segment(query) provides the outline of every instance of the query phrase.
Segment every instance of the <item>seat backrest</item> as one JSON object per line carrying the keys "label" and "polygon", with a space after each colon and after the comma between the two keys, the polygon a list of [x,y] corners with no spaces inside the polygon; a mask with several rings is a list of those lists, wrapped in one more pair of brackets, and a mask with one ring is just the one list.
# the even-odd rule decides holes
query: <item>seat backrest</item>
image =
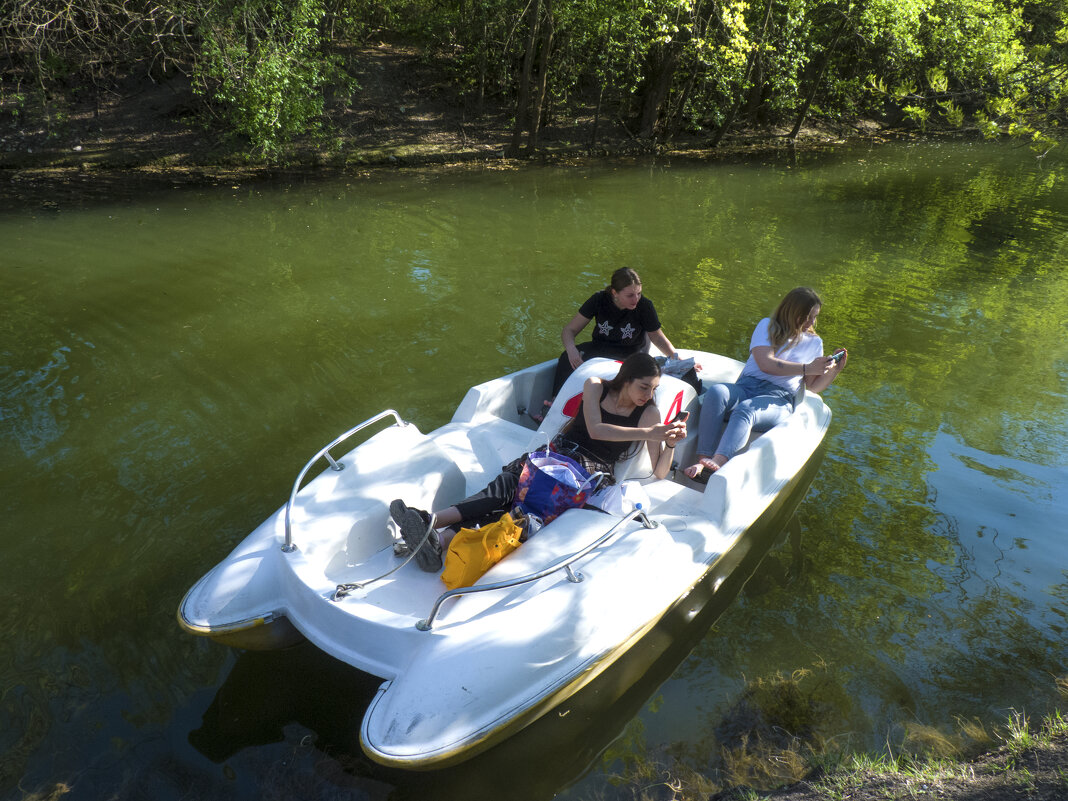
{"label": "seat backrest", "polygon": [[581,404],[583,388],[586,380],[591,377],[610,379],[617,374],[621,362],[605,358],[594,358],[583,362],[566,380],[531,440],[531,450],[545,445],[547,441],[551,440],[576,413]]}

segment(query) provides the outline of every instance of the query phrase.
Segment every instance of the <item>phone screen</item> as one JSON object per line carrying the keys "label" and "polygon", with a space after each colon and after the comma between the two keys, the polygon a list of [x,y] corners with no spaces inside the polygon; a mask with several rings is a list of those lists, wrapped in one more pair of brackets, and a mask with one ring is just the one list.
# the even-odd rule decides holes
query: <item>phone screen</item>
{"label": "phone screen", "polygon": [[676,415],[672,422],[686,422],[689,416],[689,411],[683,411]]}

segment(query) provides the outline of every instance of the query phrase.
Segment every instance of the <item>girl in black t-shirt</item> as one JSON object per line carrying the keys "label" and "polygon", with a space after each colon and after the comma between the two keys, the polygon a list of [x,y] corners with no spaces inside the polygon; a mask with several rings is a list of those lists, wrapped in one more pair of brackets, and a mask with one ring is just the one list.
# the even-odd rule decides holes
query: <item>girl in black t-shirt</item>
{"label": "girl in black t-shirt", "polygon": [[[613,273],[609,286],[591,296],[562,330],[561,338],[565,349],[559,360],[554,376],[552,394],[554,398],[569,375],[587,358],[604,357],[622,360],[627,356],[644,348],[647,339],[669,358],[676,355],[675,349],[662,330],[658,316],[652,302],[642,295],[641,279],[632,268],[620,268]],[[576,345],[575,338],[592,320],[596,322],[591,341]]]}

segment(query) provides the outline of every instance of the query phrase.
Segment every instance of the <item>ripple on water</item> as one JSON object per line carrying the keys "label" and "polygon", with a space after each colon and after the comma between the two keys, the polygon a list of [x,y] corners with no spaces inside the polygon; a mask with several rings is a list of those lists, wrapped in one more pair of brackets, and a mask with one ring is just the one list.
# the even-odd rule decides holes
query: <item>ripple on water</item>
{"label": "ripple on water", "polygon": [[926,451],[936,466],[927,476],[931,506],[942,517],[941,534],[955,538],[962,555],[961,564],[967,563],[968,582],[978,591],[990,584],[1011,586],[1014,593],[1027,598],[1040,610],[1048,604],[1050,591],[1064,580],[1064,571],[1068,561],[1068,542],[1064,536],[1063,522],[1068,519],[1068,479],[1063,468],[1038,464],[969,447],[944,431],[940,430]]}
{"label": "ripple on water", "polygon": [[2,353],[3,364],[0,368],[0,423],[26,458],[43,458],[50,462],[56,454],[42,454],[45,449],[59,442],[70,426],[70,417],[83,398],[78,389],[79,375],[72,368],[72,350],[94,349],[92,343],[71,333],[69,340],[71,344],[58,345],[47,355],[44,362],[36,366],[20,367],[9,366],[20,363],[11,352]]}

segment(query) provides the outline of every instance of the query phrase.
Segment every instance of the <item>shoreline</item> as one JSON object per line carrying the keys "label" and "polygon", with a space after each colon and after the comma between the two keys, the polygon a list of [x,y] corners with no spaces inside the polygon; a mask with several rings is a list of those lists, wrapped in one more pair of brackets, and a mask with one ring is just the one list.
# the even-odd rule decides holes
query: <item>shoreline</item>
{"label": "shoreline", "polygon": [[647,147],[618,142],[604,143],[593,151],[584,146],[554,143],[534,153],[508,157],[491,142],[477,149],[456,150],[443,147],[414,149],[387,143],[374,154],[356,147],[332,153],[298,153],[291,159],[274,162],[242,158],[235,151],[213,157],[183,157],[180,163],[167,163],[165,159],[140,160],[126,142],[114,141],[109,148],[97,148],[93,161],[76,161],[63,151],[39,155],[30,163],[15,163],[0,157],[0,214],[38,210],[55,212],[65,207],[136,198],[174,190],[254,183],[364,179],[411,170],[448,172],[470,170],[514,171],[539,166],[637,165],[648,161],[717,164],[788,159],[800,154],[828,153],[840,148],[926,140],[906,132],[880,129],[844,138],[809,129],[794,143],[774,129],[741,132],[714,149],[694,140]]}
{"label": "shoreline", "polygon": [[507,156],[512,139],[512,102],[506,97],[487,98],[477,110],[469,108],[457,91],[443,88],[421,50],[403,42],[377,41],[352,53],[353,72],[360,85],[358,95],[333,98],[327,110],[322,133],[293,141],[273,160],[247,153],[248,143],[202,125],[193,111],[199,104],[188,78],[178,73],[158,80],[128,74],[117,77],[106,90],[68,88],[66,94],[45,101],[14,103],[18,88],[10,76],[0,76],[0,213],[55,208],[188,187],[293,179],[363,178],[400,169],[452,170],[469,169],[515,170],[538,164],[573,165],[638,162],[651,159],[712,163],[774,158],[860,144],[925,139],[918,130],[871,119],[833,120],[809,119],[794,141],[787,138],[792,125],[735,125],[714,148],[712,131],[682,131],[665,142],[638,139],[622,118],[599,115],[594,106],[579,100],[563,115],[544,124],[536,148]]}

